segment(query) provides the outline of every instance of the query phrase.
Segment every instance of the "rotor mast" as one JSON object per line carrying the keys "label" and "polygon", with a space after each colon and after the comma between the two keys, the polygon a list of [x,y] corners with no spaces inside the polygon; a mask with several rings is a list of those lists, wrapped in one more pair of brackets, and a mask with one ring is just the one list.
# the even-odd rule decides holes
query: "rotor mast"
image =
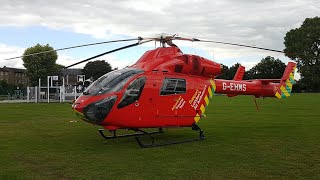
{"label": "rotor mast", "polygon": [[160,37],[160,43],[162,47],[166,47],[166,42],[163,34],[161,34]]}
{"label": "rotor mast", "polygon": [[151,39],[155,41],[159,41],[160,42],[160,46],[162,47],[166,47],[166,44],[170,46],[178,47],[171,41],[175,39],[176,34],[172,35],[167,35],[169,34],[161,33],[163,34],[159,34],[159,36],[154,38],[143,38],[146,39]]}

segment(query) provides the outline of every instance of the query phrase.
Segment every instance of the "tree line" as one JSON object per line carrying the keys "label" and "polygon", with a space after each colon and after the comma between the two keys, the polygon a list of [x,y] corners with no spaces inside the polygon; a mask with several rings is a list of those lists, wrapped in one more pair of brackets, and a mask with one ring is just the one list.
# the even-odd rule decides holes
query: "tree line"
{"label": "tree line", "polygon": [[[298,71],[301,75],[301,79],[299,83],[299,86],[307,91],[320,92],[320,17],[315,17],[313,18],[306,18],[299,28],[292,29],[285,34],[284,41],[285,47],[284,51],[286,56],[297,63],[297,67]],[[53,51],[53,52],[42,54],[35,56],[26,56],[22,58],[26,69],[27,69],[27,74],[33,86],[36,85],[39,78],[46,80],[47,76],[60,71],[64,66],[55,63],[58,57],[57,53]],[[267,56],[261,60],[258,64],[245,73],[244,79],[273,78],[281,78],[286,65],[280,60],[273,57]],[[109,63],[103,60],[100,60],[87,63],[83,70],[84,75],[87,77],[92,77],[96,79],[107,72],[113,70]],[[240,64],[236,64],[230,67],[222,65],[222,74],[217,78],[232,79],[239,65]],[[43,51],[54,50],[48,44],[43,46],[38,44],[25,50],[24,55]]]}
{"label": "tree line", "polygon": [[[264,58],[257,64],[249,70],[245,72],[243,79],[247,80],[252,79],[279,79],[281,78],[286,67],[285,63],[284,63],[280,60],[270,56],[268,56]],[[235,74],[237,70],[240,65],[239,63],[236,63],[229,68],[228,66],[221,64],[222,68],[222,72],[221,75],[217,76],[216,78],[222,79],[226,79],[230,80],[233,79]]]}

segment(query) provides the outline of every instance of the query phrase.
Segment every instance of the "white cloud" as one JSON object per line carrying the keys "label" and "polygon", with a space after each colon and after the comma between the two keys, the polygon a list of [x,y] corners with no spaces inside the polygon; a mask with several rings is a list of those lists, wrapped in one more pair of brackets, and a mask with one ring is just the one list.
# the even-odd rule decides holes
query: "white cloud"
{"label": "white cloud", "polygon": [[[8,67],[19,68],[24,68],[22,59],[20,58],[9,60],[3,60],[7,58],[17,57],[22,55],[25,49],[26,48],[17,47],[13,46],[9,46],[5,44],[0,44],[0,65],[4,65]],[[112,55],[106,55],[99,58],[105,60],[110,63],[113,68],[116,68],[121,69],[127,66],[134,64],[134,61],[127,59],[129,60],[123,59],[118,59],[116,56]],[[66,66],[76,63],[87,58],[87,57],[74,58],[66,53],[59,53],[58,58],[56,62],[59,64]],[[84,67],[86,63],[82,63],[71,68],[82,68]],[[98,59],[94,59],[92,61],[96,60]]]}
{"label": "white cloud", "polygon": [[[93,61],[99,59],[107,61],[111,66],[112,68],[116,68],[121,69],[123,68],[131,65],[135,63],[131,60],[119,59],[115,56],[111,54],[109,55],[105,55],[100,57],[96,59],[90,60]],[[75,58],[64,53],[60,53],[58,59],[57,58],[57,63],[65,66],[69,66],[70,65],[78,62],[87,58],[86,57],[76,58]],[[83,68],[86,64],[88,62],[86,62],[72,67],[70,68]]]}
{"label": "white cloud", "polygon": [[14,57],[20,56],[24,52],[24,48],[17,47],[13,46],[9,46],[5,44],[0,44],[0,65],[4,65],[8,67],[20,68],[24,68],[22,59],[21,58],[9,60],[5,60],[3,59]]}
{"label": "white cloud", "polygon": [[7,4],[1,7],[0,18],[1,26],[16,25],[16,26],[35,25],[42,25],[54,28],[69,28],[77,32],[88,34],[101,38],[106,37],[110,34],[123,34],[136,36],[164,32],[182,33],[186,35],[206,37],[211,39],[222,40],[235,41],[243,43],[259,40],[258,45],[271,45],[276,48],[283,47],[282,43],[285,32],[301,23],[307,17],[317,16],[320,9],[316,0],[310,1],[293,0],[279,1],[272,0],[270,1],[225,1],[221,0],[213,1],[171,1],[167,0],[163,1],[149,0],[147,1],[139,0],[111,1],[105,0],[86,1],[88,0],[70,1],[55,0],[50,3],[36,0],[32,3],[21,1],[2,0],[2,4]]}
{"label": "white cloud", "polygon": [[[152,35],[163,32],[172,33],[177,33],[182,36],[194,37],[213,40],[247,44],[282,50],[284,48],[283,41],[286,32],[293,28],[299,27],[305,18],[319,15],[320,7],[318,0],[271,0],[267,1],[263,0],[252,1],[246,0],[217,0],[213,1],[205,0],[194,0],[190,1],[178,0],[173,1],[167,0],[158,1],[154,0],[124,0],[120,1],[102,0],[95,0],[91,1],[85,0],[70,1],[60,0],[50,1],[34,0],[32,3],[25,1],[0,0],[2,4],[0,14],[0,26],[44,26],[55,29],[69,29],[77,33],[89,34],[96,38],[103,39],[108,39],[120,35],[124,35],[136,37]],[[179,44],[190,45],[204,50],[211,55],[213,50],[215,58],[219,62],[229,59],[234,59],[234,61],[240,61],[250,66],[255,62],[268,55],[273,55],[277,58],[282,58],[282,55],[251,49],[237,48],[228,46],[206,43],[193,45],[195,44],[187,42],[178,43]],[[69,62],[74,58],[61,55],[60,59],[64,59]],[[115,67],[124,64],[114,60]],[[246,57],[251,57],[256,59],[242,60]],[[283,61],[289,61],[285,57]],[[14,65],[19,63],[12,61]]]}
{"label": "white cloud", "polygon": [[[83,59],[78,59],[68,55],[64,53],[59,53],[58,58],[56,62],[56,63],[64,66],[68,66],[82,60]],[[77,65],[71,68],[83,68],[84,64],[81,64]]]}
{"label": "white cloud", "polygon": [[132,65],[136,62],[128,59],[127,60],[121,59],[119,59],[112,55],[104,55],[106,56],[102,56],[101,59],[103,59],[107,61],[107,62],[111,64],[112,68],[116,68],[121,69],[128,66]]}

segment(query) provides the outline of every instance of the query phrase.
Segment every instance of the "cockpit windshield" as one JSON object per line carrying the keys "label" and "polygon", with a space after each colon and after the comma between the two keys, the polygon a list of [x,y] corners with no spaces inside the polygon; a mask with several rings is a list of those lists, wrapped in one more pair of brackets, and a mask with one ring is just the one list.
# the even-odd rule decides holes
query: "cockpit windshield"
{"label": "cockpit windshield", "polygon": [[104,75],[91,84],[83,93],[85,95],[97,95],[115,92],[119,91],[134,75],[141,73],[143,73],[143,70],[138,69],[134,68],[126,68],[124,69],[112,71]]}

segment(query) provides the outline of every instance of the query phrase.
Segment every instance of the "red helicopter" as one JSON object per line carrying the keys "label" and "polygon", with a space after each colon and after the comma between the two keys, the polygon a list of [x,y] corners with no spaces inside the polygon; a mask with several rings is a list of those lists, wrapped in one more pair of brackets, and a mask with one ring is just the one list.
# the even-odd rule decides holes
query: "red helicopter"
{"label": "red helicopter", "polygon": [[[226,94],[230,97],[238,95],[252,95],[258,98],[265,97],[285,98],[290,96],[294,81],[295,63],[289,62],[281,79],[266,79],[242,80],[245,70],[244,66],[239,67],[233,80],[215,79],[215,77],[221,73],[221,65],[208,59],[195,55],[185,54],[171,41],[180,40],[217,43],[284,53],[282,51],[246,45],[214,41],[210,41],[193,38],[185,38],[174,36],[160,35],[160,37],[152,38],[142,38],[111,41],[76,46],[54,50],[55,51],[91,45],[106,43],[125,41],[138,40],[138,42],[103,53],[66,67],[67,68],[113,52],[132,47],[151,41],[160,41],[161,47],[145,52],[137,62],[131,66],[123,69],[113,71],[104,75],[91,84],[73,104],[72,108],[79,118],[89,123],[101,126],[105,129],[111,131],[113,134],[109,136],[105,135],[103,129],[99,129],[100,135],[106,139],[122,137],[134,136],[138,143],[142,147],[152,147],[201,140],[205,139],[204,132],[197,124],[205,115],[206,108],[214,94]],[[155,143],[153,133],[163,133],[165,127],[190,127],[199,133],[198,138],[189,140],[160,143]],[[115,132],[120,129],[133,130],[133,134],[117,135]],[[151,143],[143,143],[139,137],[146,135],[151,137]],[[155,128],[159,130],[151,132],[143,130],[145,128]]]}

